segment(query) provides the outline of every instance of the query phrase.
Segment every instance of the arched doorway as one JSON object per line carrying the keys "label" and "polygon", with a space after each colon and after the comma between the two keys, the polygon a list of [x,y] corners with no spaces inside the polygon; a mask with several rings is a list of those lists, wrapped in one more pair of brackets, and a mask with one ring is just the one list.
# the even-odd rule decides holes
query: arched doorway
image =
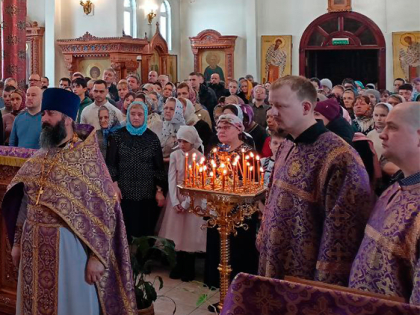
{"label": "arched doorway", "polygon": [[332,80],[333,84],[341,84],[342,80],[347,77],[362,81],[364,84],[369,83],[377,83],[379,89],[385,88],[385,72],[386,68],[385,59],[385,40],[381,30],[372,20],[361,14],[354,12],[341,12],[337,13],[328,13],[319,17],[310,24],[303,33],[300,44],[299,53],[299,74],[308,77],[328,78]]}

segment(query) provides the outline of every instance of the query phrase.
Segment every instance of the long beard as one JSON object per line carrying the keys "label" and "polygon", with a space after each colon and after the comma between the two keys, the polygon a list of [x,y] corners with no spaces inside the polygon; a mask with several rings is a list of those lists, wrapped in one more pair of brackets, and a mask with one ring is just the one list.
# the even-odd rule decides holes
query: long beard
{"label": "long beard", "polygon": [[40,136],[40,147],[44,149],[49,149],[57,147],[67,136],[67,132],[65,126],[65,119],[64,118],[54,126],[49,125],[51,124],[43,123],[42,126],[42,130]]}

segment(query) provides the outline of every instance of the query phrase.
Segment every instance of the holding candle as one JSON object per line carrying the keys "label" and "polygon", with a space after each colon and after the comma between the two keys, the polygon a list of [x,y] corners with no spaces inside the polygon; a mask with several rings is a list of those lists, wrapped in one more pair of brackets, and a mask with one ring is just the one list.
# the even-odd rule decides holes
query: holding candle
{"label": "holding candle", "polygon": [[[177,134],[179,149],[174,151],[170,156],[170,161],[168,173],[168,180],[169,184],[168,195],[166,199],[166,207],[163,218],[161,227],[158,234],[159,236],[173,240],[176,244],[176,250],[186,252],[192,253],[196,251],[205,251],[206,247],[206,233],[200,227],[203,219],[187,211],[192,207],[202,206],[202,199],[197,198],[193,198],[193,205],[190,198],[183,195],[178,191],[177,185],[182,185],[186,174],[190,171],[193,176],[193,167],[197,160],[202,161],[202,154],[196,149],[201,145],[201,141],[195,128],[191,126],[181,126]],[[198,168],[201,181],[196,181],[193,185],[199,184],[200,189],[203,187],[203,165]],[[180,274],[181,277],[189,277],[187,281],[194,280],[194,274]],[[193,269],[189,264],[183,268]],[[181,172],[182,168],[186,168],[187,172]],[[193,162],[191,166],[188,164]],[[185,260],[181,263],[185,264]],[[187,159],[190,158],[191,162]]]}

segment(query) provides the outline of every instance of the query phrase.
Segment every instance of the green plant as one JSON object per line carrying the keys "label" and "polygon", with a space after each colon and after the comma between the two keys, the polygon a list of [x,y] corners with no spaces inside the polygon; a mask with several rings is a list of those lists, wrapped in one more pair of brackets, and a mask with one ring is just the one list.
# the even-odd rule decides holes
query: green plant
{"label": "green plant", "polygon": [[174,242],[163,238],[151,236],[141,236],[143,237],[133,238],[131,249],[131,261],[133,272],[136,300],[138,309],[143,309],[149,307],[157,298],[157,294],[154,285],[156,281],[159,281],[159,291],[163,286],[163,281],[161,277],[157,275],[152,281],[146,280],[146,275],[150,273],[151,267],[153,263],[160,262],[169,264],[172,269],[176,262],[175,246]]}

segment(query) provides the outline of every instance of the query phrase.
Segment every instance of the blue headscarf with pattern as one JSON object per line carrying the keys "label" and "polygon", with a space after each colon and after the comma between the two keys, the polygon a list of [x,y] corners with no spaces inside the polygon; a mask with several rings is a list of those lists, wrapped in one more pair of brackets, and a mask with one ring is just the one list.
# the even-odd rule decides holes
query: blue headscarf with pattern
{"label": "blue headscarf with pattern", "polygon": [[[127,110],[126,127],[127,131],[132,135],[139,136],[143,134],[146,131],[147,127],[148,110],[146,104],[143,102],[141,102],[136,101],[131,103]],[[133,106],[134,105],[141,105],[144,111],[144,120],[143,124],[139,127],[135,128],[137,127],[132,126],[130,119],[130,111]]]}

